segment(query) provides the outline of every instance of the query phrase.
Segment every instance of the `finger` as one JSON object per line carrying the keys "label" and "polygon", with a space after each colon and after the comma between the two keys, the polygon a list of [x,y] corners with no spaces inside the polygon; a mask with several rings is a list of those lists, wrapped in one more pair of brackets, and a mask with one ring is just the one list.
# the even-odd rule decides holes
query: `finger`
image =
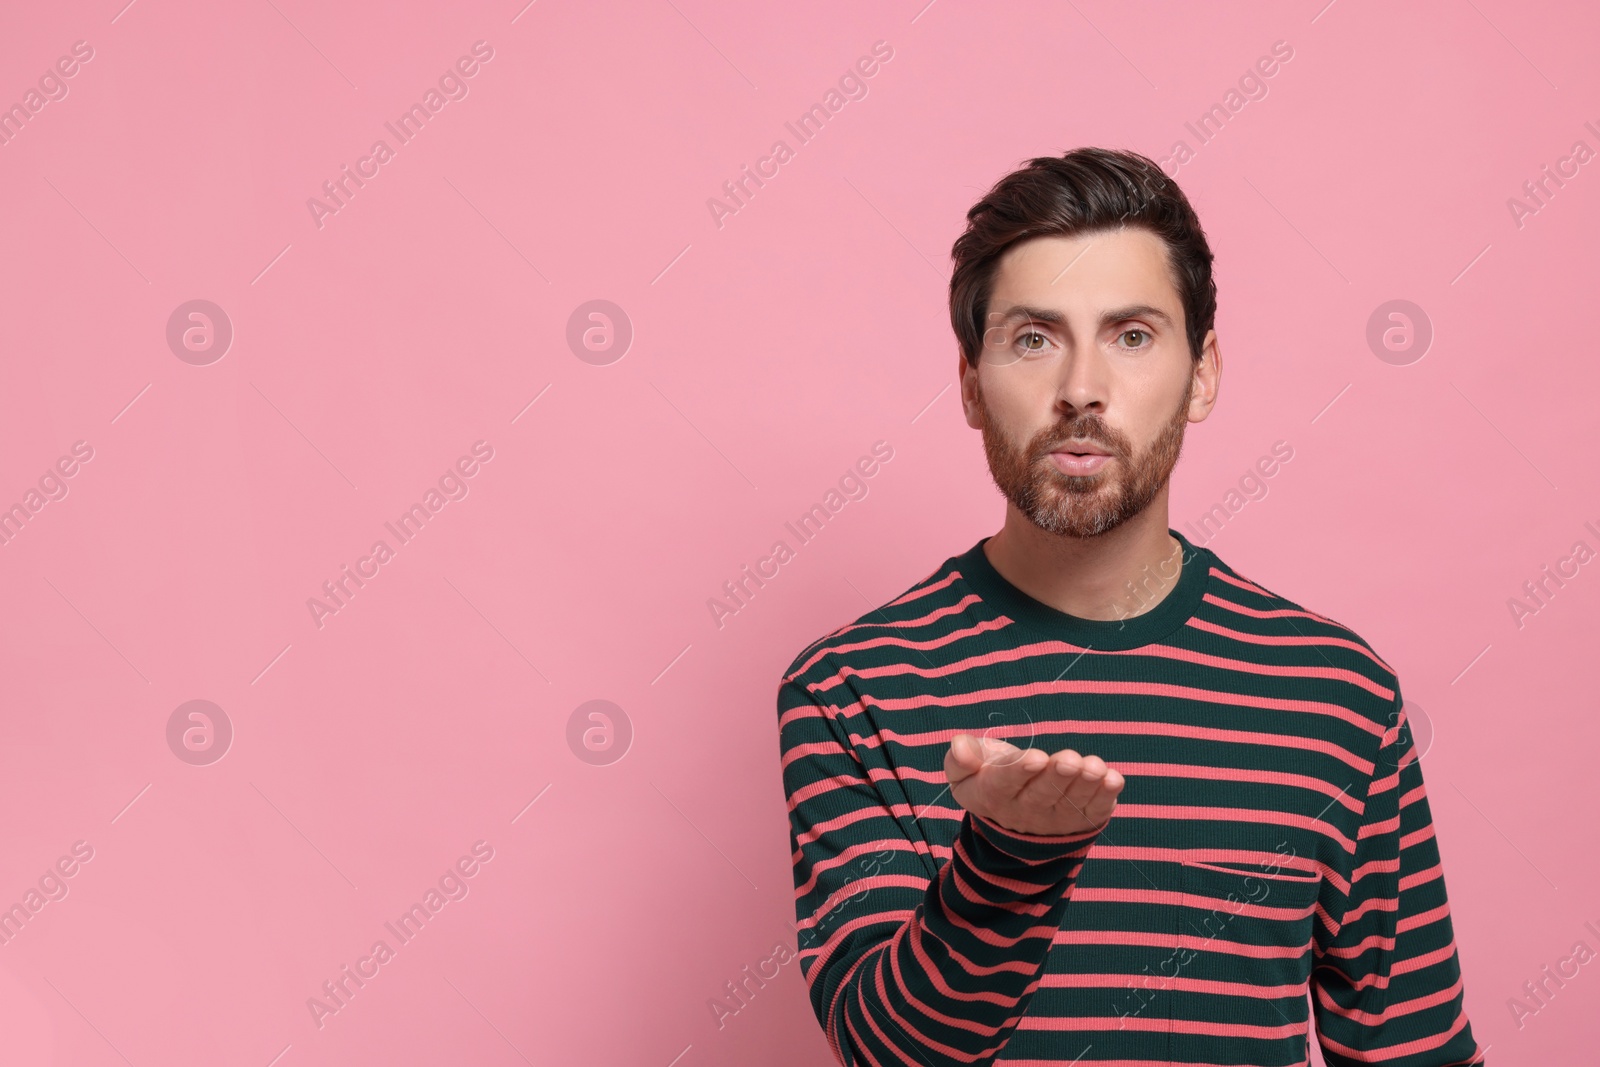
{"label": "finger", "polygon": [[958,734],[953,737],[945,759],[945,771],[948,781],[953,785],[971,777],[984,765],[980,746],[977,739],[968,734]]}
{"label": "finger", "polygon": [[1041,749],[1024,749],[1015,760],[1000,768],[995,768],[995,786],[1007,797],[1015,798],[1050,765],[1050,755]]}
{"label": "finger", "polygon": [[1089,798],[1084,808],[1084,816],[1092,825],[1102,826],[1108,821],[1116,807],[1120,793],[1125,781],[1117,771],[1111,769],[1097,792]]}
{"label": "finger", "polygon": [[1005,742],[977,735],[963,733],[953,736],[946,760],[946,773],[952,782],[959,782],[997,762],[1008,760],[1014,747]]}
{"label": "finger", "polygon": [[979,734],[975,739],[982,753],[985,770],[1001,769],[1015,763],[1023,752],[1007,741]]}
{"label": "finger", "polygon": [[1051,756],[1042,770],[1027,782],[1016,798],[1019,804],[1032,811],[1043,811],[1052,807],[1065,804],[1068,789],[1077,782],[1083,766],[1083,759],[1074,750],[1064,750]]}
{"label": "finger", "polygon": [[991,775],[991,787],[994,795],[1013,802],[1041,773],[1050,764],[1050,757],[1042,750],[1031,748],[1018,752],[1015,759],[1001,766],[992,766],[985,772]]}
{"label": "finger", "polygon": [[[1108,777],[1113,772],[1100,757],[1093,755],[1083,757],[1083,768],[1079,776],[1066,790],[1066,799],[1081,811],[1086,811],[1105,785]],[[1121,782],[1121,777],[1119,773],[1116,778]]]}
{"label": "finger", "polygon": [[1001,738],[990,736],[987,731],[979,738],[991,750],[987,762],[997,767],[1009,766],[1017,762],[1026,750]]}

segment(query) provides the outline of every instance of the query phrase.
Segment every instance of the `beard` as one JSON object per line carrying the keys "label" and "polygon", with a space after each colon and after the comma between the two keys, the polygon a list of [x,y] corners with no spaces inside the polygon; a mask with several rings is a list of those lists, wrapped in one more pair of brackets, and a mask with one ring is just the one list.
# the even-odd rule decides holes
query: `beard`
{"label": "beard", "polygon": [[[1042,530],[1056,535],[1081,539],[1098,536],[1125,523],[1142,512],[1167,483],[1180,457],[1194,380],[1191,376],[1182,401],[1148,448],[1136,457],[1128,438],[1091,414],[1070,418],[1039,432],[1023,449],[1016,448],[1002,430],[996,427],[979,385],[977,397],[983,415],[982,436],[986,455],[994,483],[1019,512]],[[1063,441],[1075,438],[1091,441],[1111,455],[1092,475],[1063,474],[1049,455]]]}

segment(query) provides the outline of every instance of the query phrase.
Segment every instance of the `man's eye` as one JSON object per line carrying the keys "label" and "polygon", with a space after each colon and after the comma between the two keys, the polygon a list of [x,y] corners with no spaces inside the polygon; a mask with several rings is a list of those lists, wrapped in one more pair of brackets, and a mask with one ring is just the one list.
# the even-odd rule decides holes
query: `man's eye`
{"label": "man's eye", "polygon": [[[1132,334],[1141,335],[1146,338],[1150,337],[1149,332],[1136,328],[1122,332],[1121,337],[1126,338]],[[1146,347],[1142,344],[1137,344],[1125,346],[1133,348]]]}
{"label": "man's eye", "polygon": [[[1036,352],[1041,350],[1046,339],[1040,332],[1030,330],[1025,332],[1019,336],[1018,341],[1025,352]],[[1037,338],[1041,344],[1037,347],[1027,344],[1027,342],[1031,338]]]}

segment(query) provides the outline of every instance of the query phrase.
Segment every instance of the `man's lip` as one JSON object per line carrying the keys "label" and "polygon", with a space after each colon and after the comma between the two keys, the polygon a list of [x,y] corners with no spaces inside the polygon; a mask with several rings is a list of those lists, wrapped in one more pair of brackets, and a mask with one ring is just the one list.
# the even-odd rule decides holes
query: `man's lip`
{"label": "man's lip", "polygon": [[1055,453],[1082,455],[1101,455],[1112,456],[1111,452],[1097,445],[1090,443],[1077,444],[1073,443],[1065,443],[1061,446],[1053,447],[1050,451]]}

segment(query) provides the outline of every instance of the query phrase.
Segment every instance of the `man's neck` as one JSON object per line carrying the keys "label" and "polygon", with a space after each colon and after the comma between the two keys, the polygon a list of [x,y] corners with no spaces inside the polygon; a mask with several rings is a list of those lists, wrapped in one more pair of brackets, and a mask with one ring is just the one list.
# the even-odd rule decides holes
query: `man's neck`
{"label": "man's neck", "polygon": [[985,554],[992,566],[1010,583],[1034,599],[1073,616],[1094,620],[1115,621],[1141,615],[1157,606],[1173,590],[1181,574],[1182,546],[1169,534],[1164,501],[1155,501],[1135,518],[1102,535],[1084,539],[1062,537],[1040,529],[1009,505],[1004,527],[984,543]]}

